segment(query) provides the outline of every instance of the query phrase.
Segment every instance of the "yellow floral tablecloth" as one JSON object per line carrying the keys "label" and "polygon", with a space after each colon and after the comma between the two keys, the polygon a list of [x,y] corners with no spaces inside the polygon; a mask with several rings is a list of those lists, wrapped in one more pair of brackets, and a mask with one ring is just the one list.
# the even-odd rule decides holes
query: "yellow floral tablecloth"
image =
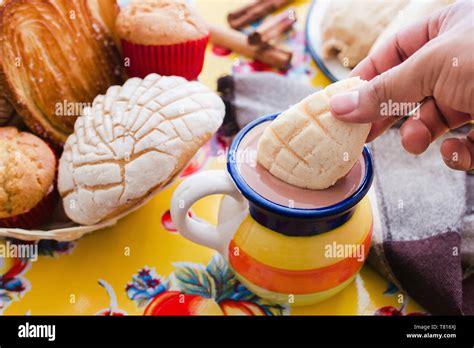
{"label": "yellow floral tablecloth", "polygon": [[[134,315],[199,314],[279,315],[283,314],[302,315],[344,315],[359,314],[372,315],[377,311],[390,314],[401,312],[405,314],[423,311],[414,301],[400,295],[397,289],[379,276],[370,266],[366,265],[352,283],[340,293],[327,301],[308,307],[282,307],[266,302],[252,294],[234,279],[225,262],[211,250],[188,241],[176,233],[169,215],[169,203],[173,191],[182,179],[198,170],[219,169],[225,166],[225,147],[218,138],[214,138],[211,142],[202,148],[177,182],[160,193],[147,205],[123,219],[115,226],[84,237],[76,242],[66,243],[43,241],[38,245],[41,256],[36,261],[16,258],[0,258],[0,313],[7,315],[94,314]],[[304,49],[304,21],[310,5],[310,1],[296,1],[293,5],[297,10],[297,29],[286,40],[295,53],[294,67],[285,73],[292,78],[310,79],[315,86],[325,86],[330,82],[316,67]],[[268,68],[215,47],[209,47],[203,72],[200,80],[215,90],[217,78],[233,71],[245,71],[264,70]],[[195,2],[207,21],[226,26],[225,14],[230,10],[243,5],[244,1],[203,0]],[[220,196],[211,196],[200,201],[191,210],[193,215],[216,222]],[[213,278],[212,285],[202,279]],[[0,240],[0,244],[7,244],[6,240]]]}

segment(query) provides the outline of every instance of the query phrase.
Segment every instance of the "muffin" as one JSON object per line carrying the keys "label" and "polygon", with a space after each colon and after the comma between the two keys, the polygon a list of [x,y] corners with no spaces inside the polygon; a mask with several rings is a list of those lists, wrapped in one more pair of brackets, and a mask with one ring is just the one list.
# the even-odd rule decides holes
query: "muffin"
{"label": "muffin", "polygon": [[31,229],[45,224],[49,220],[57,202],[58,196],[55,186],[56,158],[50,147],[44,142],[33,134],[21,132],[12,127],[0,128],[0,227],[19,228]]}
{"label": "muffin", "polygon": [[117,33],[121,40],[125,63],[129,76],[142,78],[151,73],[157,73],[161,75],[174,75],[181,76],[189,80],[195,80],[202,70],[206,46],[209,39],[209,31],[206,24],[196,11],[181,0],[134,0],[119,13],[116,23]]}

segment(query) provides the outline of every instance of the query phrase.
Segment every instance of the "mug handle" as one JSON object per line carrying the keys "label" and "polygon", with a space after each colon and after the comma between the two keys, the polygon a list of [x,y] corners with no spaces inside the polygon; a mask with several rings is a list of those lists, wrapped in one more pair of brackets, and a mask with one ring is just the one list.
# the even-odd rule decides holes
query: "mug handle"
{"label": "mug handle", "polygon": [[[186,238],[194,242],[213,249],[221,253],[226,246],[228,233],[219,233],[218,226],[215,226],[201,219],[194,219],[188,216],[188,212],[194,203],[207,196],[217,194],[223,194],[231,196],[239,203],[244,203],[244,198],[236,188],[225,170],[208,170],[193,175],[182,182],[175,191],[172,197],[170,208],[172,220],[178,232]],[[228,231],[233,234],[234,231]]]}

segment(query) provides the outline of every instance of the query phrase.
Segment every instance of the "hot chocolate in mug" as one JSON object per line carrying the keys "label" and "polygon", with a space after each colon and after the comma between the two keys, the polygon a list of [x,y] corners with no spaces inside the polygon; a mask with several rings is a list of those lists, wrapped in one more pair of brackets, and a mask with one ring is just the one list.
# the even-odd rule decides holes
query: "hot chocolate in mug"
{"label": "hot chocolate in mug", "polygon": [[[224,256],[238,279],[251,291],[261,297],[276,303],[296,305],[307,305],[327,299],[340,291],[353,280],[365,261],[370,245],[372,233],[372,214],[370,204],[366,196],[373,179],[372,161],[368,148],[364,147],[363,153],[350,172],[330,188],[321,191],[298,188],[280,181],[255,162],[258,139],[265,128],[278,114],[261,117],[249,124],[238,133],[232,143],[227,158],[227,170],[211,170],[198,173],[184,180],[175,191],[171,203],[171,213],[174,224],[181,235],[192,241],[215,250]],[[215,226],[203,220],[190,217],[188,212],[192,205],[202,198],[213,194],[223,194],[218,215],[218,222]]]}

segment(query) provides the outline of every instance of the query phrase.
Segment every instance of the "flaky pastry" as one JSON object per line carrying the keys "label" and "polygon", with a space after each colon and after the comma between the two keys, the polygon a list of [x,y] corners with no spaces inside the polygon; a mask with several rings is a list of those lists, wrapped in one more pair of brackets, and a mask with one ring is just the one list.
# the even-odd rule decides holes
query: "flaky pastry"
{"label": "flaky pastry", "polygon": [[40,1],[6,0],[0,11],[0,85],[19,114],[32,131],[58,144],[62,144],[73,130],[75,120],[85,103],[91,103],[95,96],[106,91],[110,85],[122,83],[124,76],[120,53],[109,32],[104,26],[105,20],[95,17],[105,10],[98,11],[96,0],[48,0]]}

